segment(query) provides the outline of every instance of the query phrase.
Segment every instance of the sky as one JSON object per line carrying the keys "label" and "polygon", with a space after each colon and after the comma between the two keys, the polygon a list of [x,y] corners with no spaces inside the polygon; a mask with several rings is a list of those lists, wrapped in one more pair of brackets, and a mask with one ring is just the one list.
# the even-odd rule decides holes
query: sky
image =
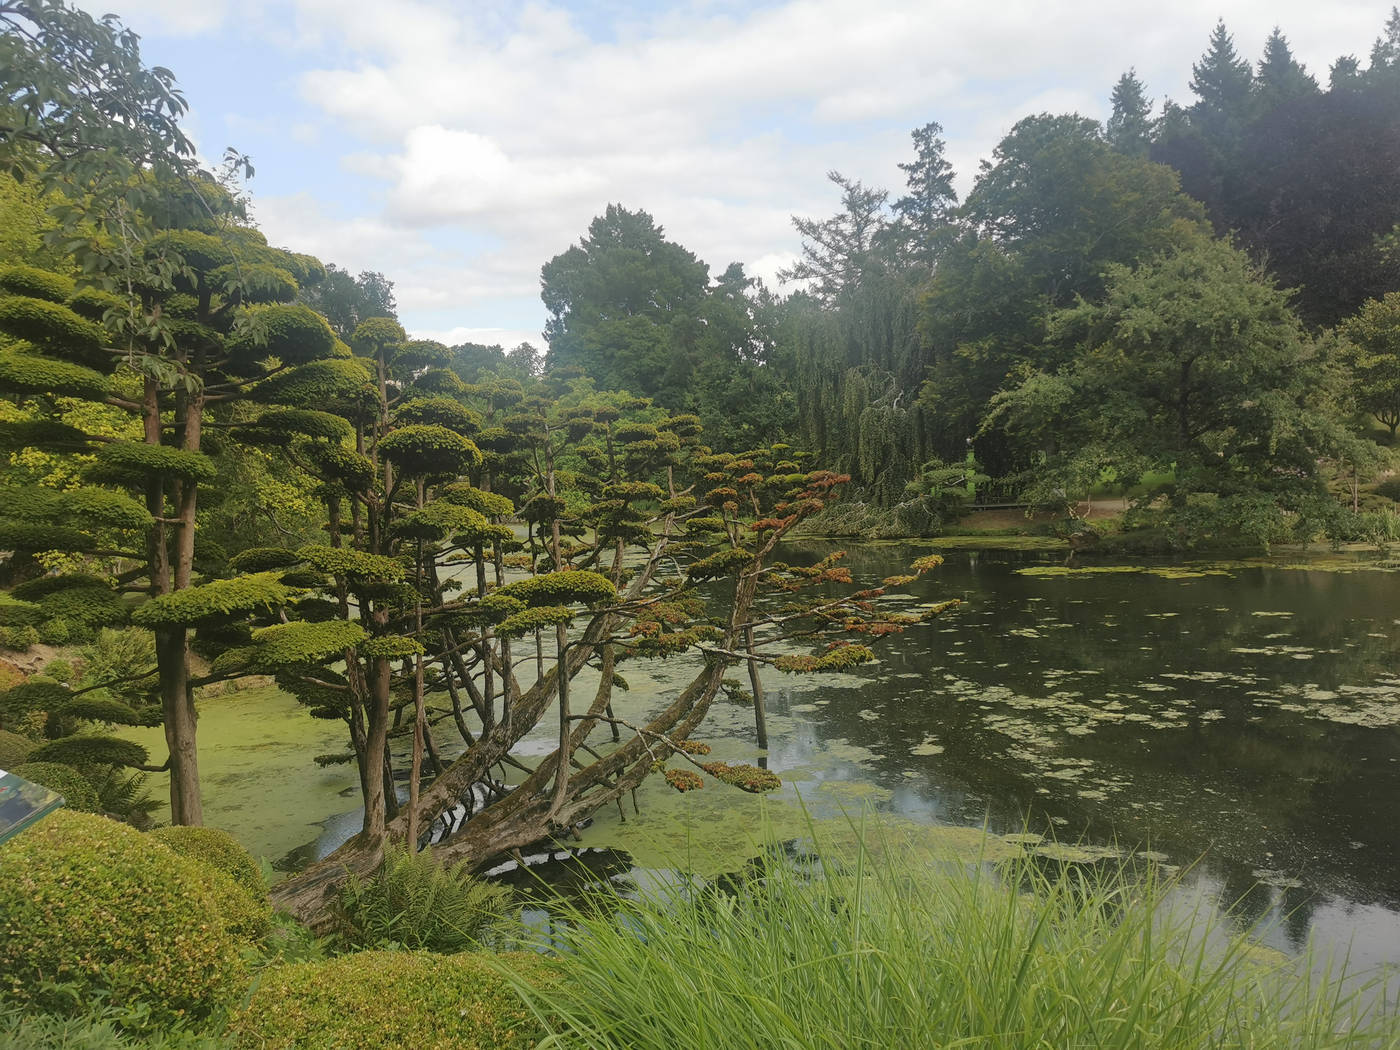
{"label": "sky", "polygon": [[1273,26],[1281,27],[1299,60],[1325,84],[1331,62],[1347,53],[1365,60],[1391,3],[1344,0],[1150,4],[1135,0],[923,0],[692,0],[684,2],[437,0],[79,0],[95,15],[114,11],[140,36],[144,62],[172,69],[191,106],[184,126],[204,157],[217,160],[229,145],[252,158],[254,217],[270,242],[352,270],[379,270],[394,282],[401,322],[415,337],[543,347],[539,268],[579,239],[609,202],[649,212],[668,235],[707,262],[714,276],[735,260],[771,285],[800,249],[791,216],[825,217],[837,211],[839,192],[825,177],[834,171],[899,193],[913,128],[939,121],[962,194],[972,186],[978,164],[1020,117],[1066,111],[1106,120],[1113,83],[1132,66],[1154,100],[1191,101],[1188,80],[1217,20],[1223,18],[1242,56],[1256,61]]}

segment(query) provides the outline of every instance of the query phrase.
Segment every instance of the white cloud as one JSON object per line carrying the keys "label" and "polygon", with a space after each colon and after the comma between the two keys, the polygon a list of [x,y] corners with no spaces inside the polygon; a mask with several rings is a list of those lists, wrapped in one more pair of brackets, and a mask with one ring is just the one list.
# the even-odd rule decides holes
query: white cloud
{"label": "white cloud", "polygon": [[[935,118],[943,124],[962,194],[970,188],[978,163],[1017,119],[1033,111],[1074,111],[1106,117],[1109,91],[1120,73],[1134,65],[1154,98],[1187,99],[1191,64],[1203,50],[1221,8],[1208,0],[1184,0],[1173,9],[1097,0],[1045,4],[1019,0],[977,5],[890,0],[783,0],[754,6],[733,0],[695,0],[652,13],[623,5],[434,0],[294,0],[290,5],[251,0],[234,14],[226,1],[131,0],[130,22],[181,34],[239,27],[243,35],[282,52],[295,66],[303,110],[287,121],[288,138],[316,143],[344,169],[311,175],[332,191],[339,177],[355,189],[259,200],[258,215],[273,238],[349,267],[382,270],[395,281],[404,316],[434,329],[522,325],[543,314],[537,296],[539,266],[577,240],[609,201],[650,211],[673,237],[718,269],[736,259],[767,280],[798,251],[790,215],[830,215],[838,200],[823,175],[831,168],[899,194],[910,129]],[[1242,55],[1254,59],[1276,23],[1319,78],[1340,53],[1365,54],[1385,18],[1386,3],[1233,0],[1225,17]],[[277,164],[276,157],[259,154],[259,168]]]}

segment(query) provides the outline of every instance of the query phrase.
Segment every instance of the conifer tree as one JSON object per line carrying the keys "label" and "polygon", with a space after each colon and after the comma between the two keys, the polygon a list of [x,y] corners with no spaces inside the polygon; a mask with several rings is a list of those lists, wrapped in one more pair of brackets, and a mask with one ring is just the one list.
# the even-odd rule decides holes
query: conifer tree
{"label": "conifer tree", "polygon": [[1253,76],[1250,64],[1236,53],[1233,40],[1222,19],[1212,32],[1208,50],[1194,66],[1190,86],[1199,100],[1194,109],[1208,119],[1243,120],[1247,115],[1253,84]]}
{"label": "conifer tree", "polygon": [[897,217],[897,228],[910,258],[930,266],[938,256],[940,235],[948,230],[952,211],[957,203],[957,193],[953,186],[954,170],[944,155],[946,144],[942,137],[943,128],[936,122],[931,122],[910,132],[915,148],[915,160],[897,165],[906,173],[907,194],[893,203],[892,209]]}
{"label": "conifer tree", "polygon": [[1111,98],[1112,113],[1106,125],[1106,137],[1115,150],[1133,156],[1145,157],[1150,146],[1153,129],[1151,114],[1151,100],[1145,95],[1145,88],[1133,68],[1120,77],[1113,89]]}
{"label": "conifer tree", "polygon": [[1318,86],[1315,80],[1295,59],[1287,41],[1278,27],[1275,27],[1265,45],[1263,57],[1259,63],[1256,87],[1261,109],[1266,111],[1282,104],[1318,93]]}

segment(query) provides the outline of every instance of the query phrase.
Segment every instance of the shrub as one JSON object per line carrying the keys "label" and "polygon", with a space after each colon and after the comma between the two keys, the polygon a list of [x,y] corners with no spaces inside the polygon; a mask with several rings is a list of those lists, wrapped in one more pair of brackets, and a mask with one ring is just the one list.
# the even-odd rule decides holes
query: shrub
{"label": "shrub", "polygon": [[1400,502],[1400,478],[1390,478],[1376,485],[1374,492],[1378,495],[1393,501]]}
{"label": "shrub", "polygon": [[60,1014],[71,1014],[103,996],[124,1006],[145,1005],[153,1026],[203,1019],[230,1004],[242,988],[244,976],[237,942],[216,916],[216,905],[206,889],[207,871],[132,829],[103,817],[59,811],[0,847],[0,993],[25,1005]]}
{"label": "shrub", "polygon": [[37,629],[33,626],[27,625],[16,627],[0,627],[0,647],[18,652],[26,652],[34,645],[39,643],[40,639]]}
{"label": "shrub", "polygon": [[200,862],[225,874],[248,893],[258,897],[266,896],[266,887],[257,863],[229,832],[214,828],[182,826],[155,827],[149,835],[180,855]]}
{"label": "shrub", "polygon": [[[418,1050],[508,1050],[534,1046],[545,1032],[492,962],[467,954],[449,956],[390,952],[362,952],[322,962],[278,966],[265,970],[247,1005],[235,1015],[229,1029],[238,1046],[266,1050],[328,1050],[414,1047]],[[513,954],[494,957],[509,965],[520,981],[531,986],[546,985],[554,975],[555,965],[536,954]]]}
{"label": "shrub", "polygon": [[85,768],[98,795],[100,811],[143,830],[151,825],[151,815],[163,809],[166,803],[149,795],[144,787],[149,777],[145,772],[127,770],[123,766],[99,765]]}
{"label": "shrub", "polygon": [[0,769],[12,770],[17,766],[25,763],[35,746],[35,742],[16,733],[0,729]]}
{"label": "shrub", "polygon": [[342,889],[336,908],[339,938],[347,948],[366,948],[392,944],[429,951],[456,952],[475,946],[493,922],[501,917],[510,892],[472,878],[464,864],[444,867],[426,850],[412,855],[400,847],[386,847],[385,861],[379,872],[367,881],[352,877]]}
{"label": "shrub", "polygon": [[24,779],[43,786],[63,796],[67,808],[75,812],[94,813],[101,812],[98,796],[92,785],[78,770],[64,764],[47,762],[26,762],[9,770]]}
{"label": "shrub", "polygon": [[218,829],[202,827],[170,826],[153,829],[148,835],[179,855],[197,862],[219,876],[209,884],[216,895],[225,924],[234,935],[256,940],[264,938],[271,929],[272,912],[261,873],[250,855],[230,834]]}

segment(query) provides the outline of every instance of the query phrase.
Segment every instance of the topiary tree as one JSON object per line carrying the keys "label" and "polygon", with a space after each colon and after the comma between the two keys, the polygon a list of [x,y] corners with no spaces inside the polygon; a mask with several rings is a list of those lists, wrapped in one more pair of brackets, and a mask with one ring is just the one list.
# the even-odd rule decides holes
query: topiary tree
{"label": "topiary tree", "polygon": [[[14,593],[38,608],[7,605],[0,614],[19,627],[28,618],[41,636],[60,642],[86,642],[101,627],[121,625],[130,613],[118,590],[142,590],[158,599],[192,588],[196,575],[195,533],[200,488],[216,476],[213,462],[203,449],[206,425],[233,437],[269,432],[325,434],[324,413],[273,411],[270,418],[235,421],[217,418],[253,384],[266,385],[302,366],[343,351],[325,321],[306,307],[285,302],[323,272],[315,260],[268,247],[263,236],[241,221],[239,203],[213,184],[196,184],[191,191],[170,188],[160,226],[143,242],[127,300],[75,285],[63,276],[16,265],[0,271],[0,384],[25,417],[0,435],[12,450],[67,448],[77,455],[82,472],[58,490],[30,484],[10,489],[0,521],[0,536],[23,557],[75,553],[114,567],[113,558],[135,561],[142,567],[110,577],[89,573],[33,581]],[[188,630],[196,623],[262,606],[220,608],[226,589],[141,610],[136,620],[155,631],[156,680],[170,755],[172,818],[181,824],[201,822],[193,692],[187,653]],[[93,434],[64,423],[76,404],[100,403],[128,414],[129,430]]]}
{"label": "topiary tree", "polygon": [[[350,502],[349,523],[328,505],[332,546],[298,552],[313,568],[336,577],[323,588],[336,621],[276,629],[301,633],[337,622],[360,627],[363,641],[279,677],[308,701],[342,713],[352,725],[362,702],[354,680],[374,673],[373,659],[384,657],[388,708],[413,709],[414,757],[408,805],[376,828],[369,795],[364,832],[328,859],[273,890],[278,905],[310,921],[324,920],[327,894],[348,877],[365,880],[379,867],[386,840],[416,845],[431,833],[437,857],[469,864],[568,830],[598,807],[616,802],[675,754],[684,757],[730,665],[748,660],[795,672],[840,670],[873,657],[854,637],[905,629],[938,609],[898,617],[878,611],[879,588],[842,597],[829,591],[850,578],[835,562],[811,568],[769,563],[778,544],[796,524],[825,505],[844,478],[803,468],[787,446],[717,456],[698,444],[699,422],[625,395],[599,394],[585,381],[547,380],[532,392],[490,386],[458,392],[481,419],[479,462],[458,461],[456,480],[436,457],[447,442],[420,442],[417,417],[400,430],[392,410],[434,371],[430,363],[406,378],[384,365],[398,358],[386,336],[368,350],[382,411],[348,415],[370,467],[354,494],[326,473],[328,498]],[[667,708],[639,726],[615,718],[610,706],[623,661],[644,657],[695,660],[696,675]],[[419,791],[419,756],[438,754],[431,728],[454,724],[467,749]],[[536,761],[514,752],[553,706],[557,716],[556,746]],[[711,764],[705,773],[744,790],[771,790],[777,779],[765,771]],[[523,545],[480,512],[506,512],[497,489],[512,493],[527,534]],[[515,677],[520,644],[534,644],[536,677],[528,689]],[[805,660],[781,656],[796,638],[825,641],[829,647]],[[760,592],[781,593],[788,611],[769,617],[755,614]],[[463,798],[484,796],[484,805],[465,822],[443,816]],[[585,704],[575,700],[571,684],[588,667],[599,681]],[[513,791],[500,792],[489,772],[504,763],[521,776]],[[606,754],[589,743],[599,729],[615,740]],[[347,661],[343,679],[329,666],[337,656]],[[383,755],[376,748],[366,753],[367,773]],[[546,663],[545,635],[554,636]]]}

